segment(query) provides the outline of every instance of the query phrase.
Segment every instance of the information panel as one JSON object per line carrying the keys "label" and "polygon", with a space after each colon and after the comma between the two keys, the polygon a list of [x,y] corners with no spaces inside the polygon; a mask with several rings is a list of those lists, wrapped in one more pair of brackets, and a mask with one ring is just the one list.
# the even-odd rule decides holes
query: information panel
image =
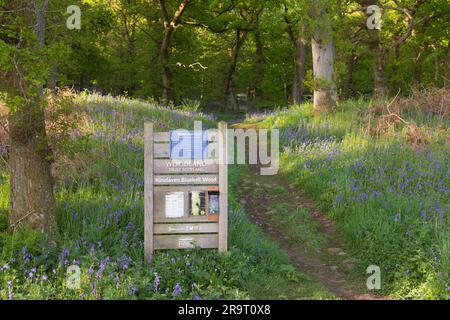
{"label": "information panel", "polygon": [[145,199],[145,222],[144,243],[146,260],[150,257],[154,250],[165,249],[204,248],[216,248],[221,252],[227,251],[227,167],[225,158],[227,147],[226,133],[227,127],[226,123],[220,121],[217,131],[211,135],[211,131],[175,130],[168,132],[154,132],[152,123],[145,123],[145,143],[144,147],[145,157]]}

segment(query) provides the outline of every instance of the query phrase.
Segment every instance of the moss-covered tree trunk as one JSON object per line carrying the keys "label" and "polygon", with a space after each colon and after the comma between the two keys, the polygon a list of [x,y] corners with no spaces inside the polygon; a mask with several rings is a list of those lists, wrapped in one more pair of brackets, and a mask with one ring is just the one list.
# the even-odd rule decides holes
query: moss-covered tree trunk
{"label": "moss-covered tree trunk", "polygon": [[53,193],[53,183],[50,169],[49,150],[46,137],[44,117],[43,112],[38,101],[21,104],[16,111],[10,116],[10,139],[11,143],[9,163],[10,177],[10,206],[9,225],[11,229],[21,225],[44,232],[56,232],[55,211],[55,203]]}

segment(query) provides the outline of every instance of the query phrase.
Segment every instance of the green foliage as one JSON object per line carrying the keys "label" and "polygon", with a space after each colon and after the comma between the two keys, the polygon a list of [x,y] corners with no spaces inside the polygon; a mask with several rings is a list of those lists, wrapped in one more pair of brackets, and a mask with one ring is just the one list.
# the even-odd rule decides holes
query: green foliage
{"label": "green foliage", "polygon": [[[296,36],[301,34],[309,40],[312,29],[324,27],[311,15],[311,7],[323,7],[333,25],[336,48],[336,80],[338,91],[344,97],[370,95],[373,89],[373,54],[369,41],[374,32],[364,27],[367,16],[358,1],[350,1],[343,5],[328,1],[281,1],[232,0],[228,1],[193,1],[186,10],[171,40],[169,66],[173,75],[173,87],[177,103],[187,98],[201,101],[203,105],[212,105],[223,98],[224,76],[228,69],[236,30],[250,30],[239,55],[233,83],[235,93],[250,93],[250,106],[287,106],[292,89],[294,70],[293,62],[294,46],[287,32],[286,18],[290,22]],[[46,48],[32,53],[21,50],[31,80],[35,81],[48,79],[50,65],[58,67],[58,86],[73,86],[78,89],[95,89],[105,93],[122,94],[143,98],[151,97],[157,100],[161,95],[161,71],[159,47],[163,33],[163,25],[158,4],[150,5],[141,1],[111,1],[102,0],[81,2],[82,20],[81,30],[68,30],[65,26],[65,15],[61,15],[69,1],[52,1],[47,18]],[[413,79],[419,87],[442,86],[449,35],[449,12],[446,0],[420,1],[405,0],[401,1],[381,1],[382,13],[382,27],[379,32],[380,46],[385,52],[386,79],[391,92],[396,93],[400,88],[403,93],[411,91]],[[20,32],[29,41],[36,40],[31,28],[23,28],[25,22],[17,16],[8,15],[2,25],[8,26],[0,31],[0,65],[3,70],[12,69],[11,56],[16,50],[7,37],[12,35],[17,38]],[[317,84],[312,80],[311,59],[309,53],[306,62],[305,95],[309,95]],[[254,37],[258,30],[263,46],[264,66],[259,65]],[[261,81],[264,98],[258,102],[254,95],[255,83]],[[169,12],[175,12],[180,0],[166,0]],[[406,11],[414,18],[414,30],[409,34]],[[398,46],[394,45],[403,35],[408,35]],[[258,26],[254,23],[258,15]]]}

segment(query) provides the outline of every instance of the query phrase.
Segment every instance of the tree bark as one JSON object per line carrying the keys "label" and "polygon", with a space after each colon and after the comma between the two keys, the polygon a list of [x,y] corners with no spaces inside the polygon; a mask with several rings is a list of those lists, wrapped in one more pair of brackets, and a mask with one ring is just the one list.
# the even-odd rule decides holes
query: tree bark
{"label": "tree bark", "polygon": [[331,112],[336,104],[336,88],[334,78],[334,45],[331,30],[331,25],[327,18],[323,8],[317,7],[317,3],[312,16],[321,24],[313,31],[311,44],[312,44],[313,73],[314,77],[314,83],[313,114]]}
{"label": "tree bark", "polygon": [[284,3],[285,11],[284,19],[287,26],[286,30],[294,49],[294,55],[293,59],[294,63],[294,72],[291,103],[294,104],[299,104],[303,102],[303,85],[305,74],[306,55],[307,41],[305,36],[306,32],[306,27],[303,23],[301,26],[298,35],[295,33],[293,24],[288,17],[288,13],[289,9],[286,3]]}
{"label": "tree bark", "polygon": [[243,31],[241,30],[236,30],[235,42],[231,50],[231,61],[228,70],[226,74],[224,85],[224,100],[222,108],[222,112],[228,108],[228,103],[231,98],[233,105],[233,110],[235,110],[237,105],[236,100],[232,92],[235,91],[233,87],[233,77],[236,70],[237,62],[239,54],[240,49],[242,46],[248,33],[247,29]]}
{"label": "tree bark", "polygon": [[374,79],[373,86],[373,95],[374,99],[382,98],[386,96],[388,92],[386,76],[386,69],[385,67],[387,63],[386,60],[387,53],[380,41],[379,34],[379,30],[369,30],[369,38],[370,36],[369,45],[370,49],[372,53],[373,59],[373,73]]}
{"label": "tree bark", "polygon": [[412,73],[412,87],[415,91],[416,90],[420,89],[421,77],[422,72],[421,65],[420,61],[423,53],[424,52],[426,47],[425,46],[421,46],[418,50],[418,52],[414,60],[414,63]]}
{"label": "tree bark", "polygon": [[162,79],[162,101],[166,106],[172,99],[172,74],[169,65],[169,45],[173,29],[169,29],[165,31],[160,50],[161,73]]}
{"label": "tree bark", "polygon": [[161,42],[160,51],[161,74],[162,78],[162,99],[164,104],[168,104],[173,99],[172,84],[172,74],[169,66],[170,58],[170,44],[173,34],[175,30],[178,26],[181,18],[191,0],[183,0],[180,4],[177,10],[171,19],[169,16],[166,4],[166,0],[160,0],[160,10],[163,21],[164,31],[163,37]]}
{"label": "tree bark", "polygon": [[[24,3],[27,8],[16,13],[30,26],[34,25],[36,29],[38,44],[32,43],[30,39],[23,39],[18,35],[13,35],[6,42],[16,46],[19,50],[11,55],[11,62],[16,66],[4,74],[5,81],[1,81],[0,90],[8,92],[8,98],[6,103],[16,108],[9,113],[10,155],[9,161],[10,183],[10,200],[9,229],[12,230],[18,226],[22,226],[48,233],[57,233],[55,214],[55,202],[53,192],[53,183],[50,168],[50,162],[51,154],[46,137],[44,112],[41,105],[42,91],[42,84],[36,84],[25,77],[31,72],[24,67],[24,60],[30,58],[22,53],[27,51],[31,52],[44,46],[45,34],[45,13],[48,1],[44,1],[32,1]],[[34,16],[30,13],[34,12]]]}
{"label": "tree bark", "polygon": [[447,53],[445,61],[445,72],[444,87],[448,90],[450,90],[450,40],[448,43],[447,49]]}
{"label": "tree bark", "polygon": [[348,99],[352,96],[353,92],[353,72],[356,64],[358,60],[358,58],[355,53],[355,50],[352,50],[351,54],[349,57],[347,64],[347,75],[344,84],[343,90],[343,94],[346,99]]}
{"label": "tree bark", "polygon": [[255,99],[259,100],[263,99],[263,92],[262,85],[264,78],[265,64],[263,44],[261,38],[260,30],[259,25],[259,14],[256,18],[256,27],[254,35],[255,36],[256,54],[256,66],[255,89]]}
{"label": "tree bark", "polygon": [[301,32],[297,38],[294,44],[294,51],[295,49],[294,58],[294,77],[292,93],[292,104],[299,104],[303,102],[303,85],[305,74],[306,55],[307,43],[306,39],[304,37],[305,29],[303,26]]}
{"label": "tree bark", "polygon": [[58,68],[56,61],[52,63],[50,67],[48,80],[47,83],[47,88],[49,89],[53,92],[55,92],[57,87]]}

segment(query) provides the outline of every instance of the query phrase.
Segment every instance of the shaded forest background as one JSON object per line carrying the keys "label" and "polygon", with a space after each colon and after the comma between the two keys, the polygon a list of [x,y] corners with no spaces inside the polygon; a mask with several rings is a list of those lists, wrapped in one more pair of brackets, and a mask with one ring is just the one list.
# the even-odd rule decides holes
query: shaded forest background
{"label": "shaded forest background", "polygon": [[[113,94],[126,94],[133,97],[169,100],[178,104],[193,100],[214,109],[225,107],[238,110],[240,101],[249,99],[251,105],[262,107],[282,106],[310,99],[315,85],[313,78],[311,50],[311,32],[322,23],[313,17],[311,1],[271,0],[182,1],[178,0],[151,1],[107,0],[88,0],[72,3],[81,6],[81,30],[68,30],[64,22],[68,15],[61,15],[61,9],[70,2],[52,1],[49,5],[46,40],[49,49],[47,82],[48,86],[72,86],[78,90],[88,89]],[[449,4],[446,0],[350,1],[317,1],[331,23],[335,54],[334,75],[338,97],[342,99],[354,97],[402,93],[407,94],[413,89],[433,86],[442,87],[449,74]],[[366,25],[368,17],[367,7],[372,4],[378,4],[382,10],[381,30],[369,30]]]}

